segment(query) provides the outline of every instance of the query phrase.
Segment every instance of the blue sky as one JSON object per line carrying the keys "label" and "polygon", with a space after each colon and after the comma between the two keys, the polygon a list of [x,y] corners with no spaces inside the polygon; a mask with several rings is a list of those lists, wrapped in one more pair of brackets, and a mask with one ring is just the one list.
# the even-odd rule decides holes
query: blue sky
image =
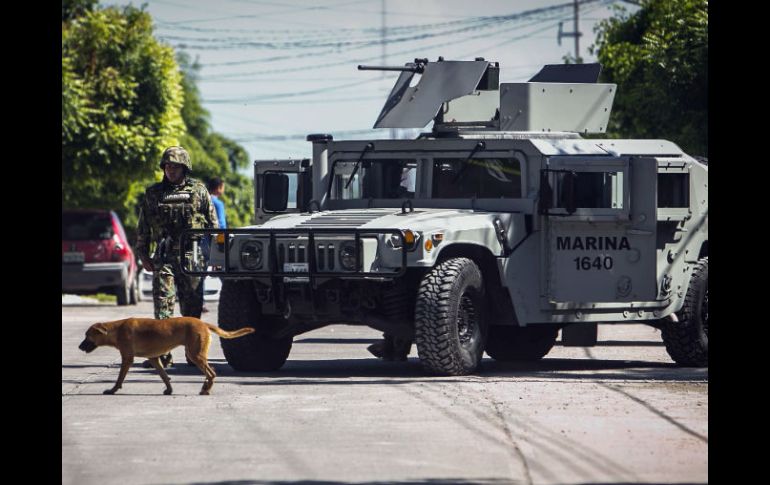
{"label": "blue sky", "polygon": [[[557,39],[559,21],[564,32],[574,31],[572,1],[560,0],[328,0],[323,2],[307,0],[151,0],[147,1],[101,0],[101,6],[145,4],[154,21],[156,37],[197,59],[201,66],[198,83],[204,106],[209,112],[213,129],[239,142],[247,150],[251,159],[310,158],[311,145],[303,139],[307,133],[332,133],[336,139],[391,137],[390,130],[370,130],[398,74],[356,70],[357,64],[382,65],[402,65],[416,58],[470,60],[478,56],[501,64],[501,82],[526,81],[545,64],[563,62],[563,55],[574,53],[574,38]],[[632,13],[638,8],[620,0],[581,0],[579,11],[580,53],[587,63],[596,60],[587,49],[593,44],[595,23],[614,14],[611,5],[622,5]]]}

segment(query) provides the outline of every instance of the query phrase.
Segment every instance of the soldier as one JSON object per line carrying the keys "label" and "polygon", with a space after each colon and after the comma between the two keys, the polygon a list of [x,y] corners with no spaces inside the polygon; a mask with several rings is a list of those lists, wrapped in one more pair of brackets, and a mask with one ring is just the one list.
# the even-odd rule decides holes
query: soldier
{"label": "soldier", "polygon": [[[157,320],[173,317],[175,303],[178,296],[182,315],[200,318],[203,302],[203,291],[202,278],[182,274],[181,266],[180,234],[187,229],[210,228],[218,227],[218,222],[209,193],[203,183],[188,176],[192,169],[189,153],[184,148],[172,145],[163,152],[160,165],[164,172],[164,180],[151,186],[146,190],[143,202],[140,207],[137,241],[135,249],[145,268],[153,273],[153,291],[154,315]],[[171,353],[160,358],[166,368],[172,364]],[[150,247],[154,243],[155,253],[150,257]],[[149,360],[142,365],[149,367]],[[193,254],[188,253],[187,262]]]}

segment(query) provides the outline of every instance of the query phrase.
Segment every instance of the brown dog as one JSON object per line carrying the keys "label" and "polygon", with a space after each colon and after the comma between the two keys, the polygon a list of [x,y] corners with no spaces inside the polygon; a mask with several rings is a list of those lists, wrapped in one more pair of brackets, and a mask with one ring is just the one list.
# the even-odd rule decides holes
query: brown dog
{"label": "brown dog", "polygon": [[241,337],[254,332],[254,328],[248,327],[229,332],[193,317],[179,317],[161,320],[146,318],[129,318],[122,320],[94,324],[86,332],[85,338],[78,348],[88,353],[100,346],[109,346],[117,348],[121,354],[122,362],[120,372],[115,386],[103,392],[112,395],[120,388],[135,357],[147,357],[160,375],[166,386],[165,395],[173,394],[170,379],[160,363],[159,357],[184,344],[187,359],[195,364],[204,374],[206,378],[200,393],[206,395],[210,393],[216,373],[208,364],[207,356],[211,338],[209,330],[226,339]]}

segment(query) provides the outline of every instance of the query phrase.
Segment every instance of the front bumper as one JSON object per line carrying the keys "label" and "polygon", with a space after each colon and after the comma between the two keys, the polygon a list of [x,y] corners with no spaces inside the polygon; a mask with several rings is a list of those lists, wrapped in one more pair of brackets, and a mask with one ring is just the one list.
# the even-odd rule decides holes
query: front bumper
{"label": "front bumper", "polygon": [[[208,265],[214,269],[197,268],[192,262],[196,259],[187,260],[187,251],[183,251],[182,271],[188,275],[199,276],[284,278],[284,282],[313,282],[318,278],[342,278],[349,279],[372,278],[398,278],[407,271],[407,250],[402,232],[397,229],[322,228],[287,229],[192,229],[184,232],[179,240],[185,249],[201,236],[224,235],[225,244],[211,243],[211,251]],[[261,241],[263,250],[260,264],[254,269],[245,268],[241,260],[241,251],[245,244],[252,241]],[[341,247],[351,244],[354,249],[355,262],[351,270],[343,268],[339,262]],[[396,247],[385,243],[387,237],[391,239],[396,236]]]}

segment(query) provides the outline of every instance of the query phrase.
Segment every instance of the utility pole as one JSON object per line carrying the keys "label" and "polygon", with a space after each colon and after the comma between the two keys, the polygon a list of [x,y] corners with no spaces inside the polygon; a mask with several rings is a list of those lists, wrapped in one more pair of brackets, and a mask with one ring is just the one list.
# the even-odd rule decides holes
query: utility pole
{"label": "utility pole", "polygon": [[574,35],[575,43],[575,58],[577,64],[579,57],[579,39],[580,35],[582,35],[579,31],[578,23],[579,13],[579,9],[578,0],[573,0],[574,10],[574,29],[575,37]]}
{"label": "utility pole", "polygon": [[578,0],[573,0],[574,16],[574,28],[573,32],[563,32],[562,27],[562,22],[559,23],[559,28],[557,38],[558,45],[561,45],[561,37],[574,37],[575,41],[575,62],[579,64],[580,60],[579,38],[582,34],[579,30],[579,5]]}
{"label": "utility pole", "polygon": [[[381,0],[381,44],[382,48],[381,65],[386,66],[387,65],[386,60],[387,55],[386,54],[386,0]],[[385,73],[383,70],[381,73],[381,78],[385,78]]]}
{"label": "utility pole", "polygon": [[[387,34],[386,25],[386,0],[381,0],[381,43],[382,47],[381,64],[383,66],[387,66],[386,39]],[[390,128],[390,138],[394,139],[398,138],[398,131],[394,128]],[[381,79],[385,79],[385,71],[381,71]]]}

